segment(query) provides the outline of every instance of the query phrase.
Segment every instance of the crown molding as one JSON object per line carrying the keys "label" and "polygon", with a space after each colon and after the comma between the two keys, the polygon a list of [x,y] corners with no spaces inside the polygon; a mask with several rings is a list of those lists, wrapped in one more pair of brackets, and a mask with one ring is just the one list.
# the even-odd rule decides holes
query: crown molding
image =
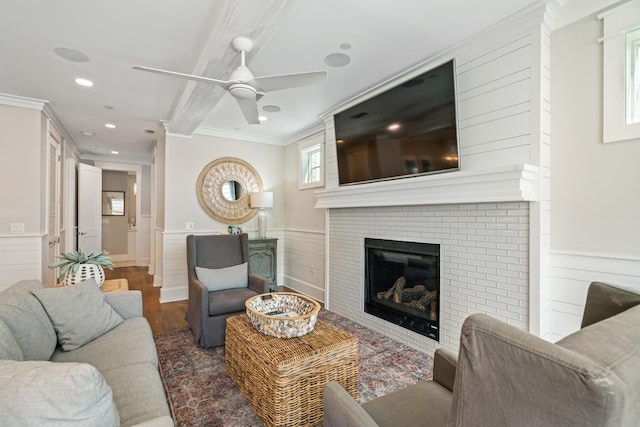
{"label": "crown molding", "polygon": [[4,105],[16,107],[32,109],[41,111],[45,111],[45,106],[49,101],[37,99],[18,96],[8,94],[0,93],[0,105]]}
{"label": "crown molding", "polygon": [[83,155],[79,157],[81,160],[98,162],[105,163],[131,164],[136,165],[151,165],[151,159],[138,161],[122,158],[124,159],[115,159],[114,156],[87,155]]}

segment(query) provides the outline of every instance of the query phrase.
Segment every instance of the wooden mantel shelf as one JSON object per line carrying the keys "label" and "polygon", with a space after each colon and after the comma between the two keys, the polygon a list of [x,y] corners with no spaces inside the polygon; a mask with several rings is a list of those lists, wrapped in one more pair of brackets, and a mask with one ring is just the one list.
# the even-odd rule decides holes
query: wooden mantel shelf
{"label": "wooden mantel shelf", "polygon": [[497,202],[520,201],[538,201],[538,167],[527,164],[480,171],[461,171],[401,179],[346,186],[315,191],[316,208],[335,208],[389,206],[406,206],[440,204]]}

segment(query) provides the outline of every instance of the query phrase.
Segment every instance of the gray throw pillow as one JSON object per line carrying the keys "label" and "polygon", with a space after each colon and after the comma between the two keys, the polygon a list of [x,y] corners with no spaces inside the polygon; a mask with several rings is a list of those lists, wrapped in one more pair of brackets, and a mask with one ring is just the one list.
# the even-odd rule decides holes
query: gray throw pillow
{"label": "gray throw pillow", "polygon": [[59,363],[40,361],[18,361],[0,360],[0,424],[20,426],[57,426],[108,427],[120,425],[120,420],[111,389],[95,366],[83,363]]}
{"label": "gray throw pillow", "polygon": [[195,266],[197,279],[202,282],[208,289],[210,291],[215,291],[238,288],[244,288],[248,287],[248,264],[246,261],[245,263],[230,267],[215,269],[209,269]]}
{"label": "gray throw pillow", "polygon": [[94,279],[89,279],[75,286],[39,289],[31,291],[40,302],[50,318],[58,337],[58,341],[64,351],[74,350],[102,335],[123,322],[123,318],[105,301],[105,297]]}

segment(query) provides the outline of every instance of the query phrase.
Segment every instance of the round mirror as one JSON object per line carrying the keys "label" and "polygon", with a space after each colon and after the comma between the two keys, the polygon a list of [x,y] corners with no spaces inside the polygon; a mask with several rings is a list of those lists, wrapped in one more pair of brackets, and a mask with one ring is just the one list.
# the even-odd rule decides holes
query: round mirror
{"label": "round mirror", "polygon": [[258,174],[252,166],[240,159],[229,157],[223,157],[215,160],[205,166],[198,177],[196,188],[199,202],[206,212],[214,219],[228,225],[242,224],[255,216],[259,210],[250,207],[250,193],[262,191],[262,182]]}
{"label": "round mirror", "polygon": [[243,194],[243,189],[241,183],[232,179],[231,181],[227,181],[223,183],[222,188],[222,194],[225,199],[229,201],[236,201],[240,199]]}

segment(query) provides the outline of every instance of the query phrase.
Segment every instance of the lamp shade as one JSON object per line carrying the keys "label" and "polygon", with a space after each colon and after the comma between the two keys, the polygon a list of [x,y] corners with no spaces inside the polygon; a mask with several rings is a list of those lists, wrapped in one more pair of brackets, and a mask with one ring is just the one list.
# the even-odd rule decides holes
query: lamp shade
{"label": "lamp shade", "polygon": [[254,192],[250,194],[250,203],[252,208],[273,208],[273,192]]}

